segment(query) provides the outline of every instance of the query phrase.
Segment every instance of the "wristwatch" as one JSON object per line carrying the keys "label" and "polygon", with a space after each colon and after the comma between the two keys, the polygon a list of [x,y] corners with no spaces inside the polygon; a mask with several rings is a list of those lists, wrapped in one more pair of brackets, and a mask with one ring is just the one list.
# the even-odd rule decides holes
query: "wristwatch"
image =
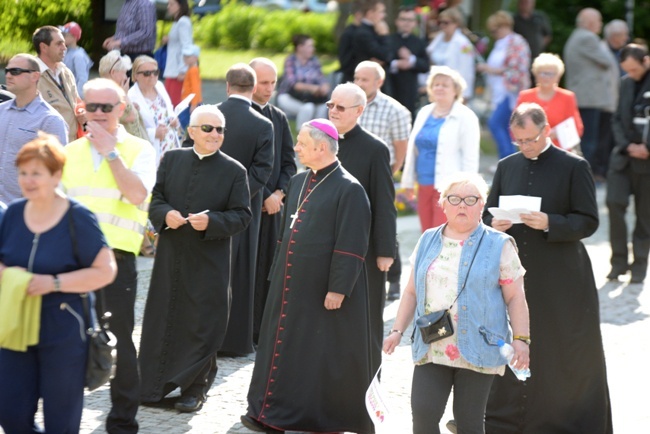
{"label": "wristwatch", "polygon": [[53,281],[54,285],[54,289],[53,292],[61,292],[61,288],[60,281],[58,275],[53,275],[54,280]]}
{"label": "wristwatch", "polygon": [[120,155],[117,149],[114,149],[108,153],[105,157],[108,162],[111,162],[117,159]]}
{"label": "wristwatch", "polygon": [[530,336],[527,336],[517,335],[512,338],[515,340],[519,340],[529,345],[531,344],[531,341]]}

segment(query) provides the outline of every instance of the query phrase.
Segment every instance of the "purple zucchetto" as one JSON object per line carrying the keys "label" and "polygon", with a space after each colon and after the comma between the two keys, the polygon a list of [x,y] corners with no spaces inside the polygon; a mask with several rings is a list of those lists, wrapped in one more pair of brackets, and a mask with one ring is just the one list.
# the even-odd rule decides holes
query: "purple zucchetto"
{"label": "purple zucchetto", "polygon": [[338,131],[332,122],[326,119],[318,118],[307,122],[307,124],[325,133],[330,137],[336,141],[338,141],[339,137]]}

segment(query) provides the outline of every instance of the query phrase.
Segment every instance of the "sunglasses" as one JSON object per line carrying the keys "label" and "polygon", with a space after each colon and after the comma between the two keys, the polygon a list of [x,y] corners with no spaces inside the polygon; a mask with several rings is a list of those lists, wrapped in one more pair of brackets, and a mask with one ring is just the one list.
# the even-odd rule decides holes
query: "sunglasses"
{"label": "sunglasses", "polygon": [[159,70],[151,70],[149,71],[138,71],[137,74],[140,74],[146,77],[149,77],[153,75],[156,76],[158,76],[160,72]]}
{"label": "sunglasses", "polygon": [[206,133],[211,133],[214,129],[218,134],[222,134],[225,132],[225,128],[222,126],[213,126],[208,124],[205,124],[201,125],[195,125],[190,127],[196,128],[200,128],[201,130],[202,131]]}
{"label": "sunglasses", "polygon": [[97,109],[102,109],[100,110],[104,113],[111,113],[114,109],[117,106],[121,104],[121,102],[119,102],[115,104],[99,103],[86,103],[85,108],[86,112],[93,113],[97,111]]}
{"label": "sunglasses", "polygon": [[344,113],[346,109],[357,107],[361,104],[358,104],[346,107],[341,105],[335,104],[330,101],[325,103],[325,104],[328,109],[329,110],[333,110],[335,107],[338,112]]}
{"label": "sunglasses", "polygon": [[13,76],[18,76],[24,73],[26,73],[39,72],[36,70],[26,69],[15,67],[17,68],[5,68],[5,74],[9,74]]}

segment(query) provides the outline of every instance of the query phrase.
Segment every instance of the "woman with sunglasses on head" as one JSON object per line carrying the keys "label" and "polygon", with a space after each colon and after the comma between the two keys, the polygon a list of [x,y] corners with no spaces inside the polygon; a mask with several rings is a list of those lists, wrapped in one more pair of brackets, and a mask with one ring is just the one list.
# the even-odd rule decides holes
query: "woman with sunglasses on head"
{"label": "woman with sunglasses on head", "polygon": [[467,84],[458,72],[446,66],[433,66],[427,80],[427,90],[431,104],[424,106],[417,114],[408,142],[404,168],[401,182],[403,187],[407,189],[407,193],[412,199],[415,184],[418,184],[417,205],[422,231],[442,224],[447,220],[438,203],[440,194],[436,186],[445,183],[449,176],[459,171],[477,173],[479,168],[480,134],[479,120],[472,110],[463,104],[463,92]]}
{"label": "woman with sunglasses on head", "polygon": [[[100,77],[110,79],[120,85],[125,92],[129,92],[129,79],[126,72],[132,68],[132,62],[127,55],[122,56],[119,50],[112,50],[100,59],[99,66],[99,73]],[[125,101],[126,107],[124,113],[120,119],[120,124],[122,124],[128,133],[148,141],[150,140],[141,115],[138,108],[133,104],[127,96]]]}
{"label": "woman with sunglasses on head", "polygon": [[179,122],[174,113],[172,102],[162,82],[158,81],[159,71],[157,61],[149,56],[140,56],[133,62],[132,79],[135,83],[128,91],[128,96],[134,104],[138,107],[150,140],[155,149],[157,157],[156,161],[159,162],[166,151],[180,147],[178,131]]}
{"label": "woman with sunglasses on head", "polygon": [[[38,137],[22,146],[15,159],[20,187],[24,197],[11,203],[0,225],[0,275],[2,279],[2,294],[0,310],[0,425],[6,434],[39,432],[58,433],[78,433],[82,415],[85,377],[89,338],[86,330],[90,325],[85,312],[82,294],[101,288],[113,281],[116,271],[115,260],[94,214],[78,202],[68,198],[59,189],[66,157],[63,148],[55,136],[40,133]],[[34,419],[39,399],[43,400],[44,431],[40,430]],[[12,319],[23,326],[10,335]],[[30,330],[33,326],[30,339],[23,339],[23,334],[17,332]]]}
{"label": "woman with sunglasses on head", "polygon": [[[542,107],[547,115],[549,125],[551,129],[550,138],[555,146],[562,147],[558,139],[555,128],[558,124],[573,117],[578,135],[582,136],[584,130],[575,94],[571,91],[559,87],[559,82],[565,70],[564,64],[560,57],[551,53],[541,53],[532,63],[532,72],[536,82],[536,87],[520,91],[515,107],[523,103],[537,103]],[[571,149],[578,151],[580,146]]]}
{"label": "woman with sunglasses on head", "polygon": [[315,41],[309,35],[299,34],[293,36],[294,53],[287,57],[284,67],[284,74],[278,87],[277,103],[279,108],[283,110],[287,115],[296,117],[296,125],[302,125],[313,118],[327,118],[327,109],[324,104],[328,100],[330,93],[330,86],[322,72],[320,63],[315,54]]}
{"label": "woman with sunglasses on head", "polygon": [[427,51],[432,65],[436,65],[447,66],[459,72],[465,81],[467,86],[463,93],[464,100],[468,100],[473,97],[475,77],[476,72],[475,67],[475,50],[471,41],[463,34],[464,18],[462,12],[456,7],[452,7],[444,10],[439,14],[438,21],[440,30],[429,45]]}
{"label": "woman with sunglasses on head", "polygon": [[499,340],[511,343],[515,353],[511,361],[513,368],[526,369],[529,364],[529,317],[523,285],[525,271],[518,257],[516,245],[512,237],[483,224],[481,218],[489,187],[478,174],[456,173],[442,187],[439,202],[448,220],[445,225],[426,231],[421,237],[411,257],[412,272],[403,294],[393,328],[384,342],[383,351],[390,356],[399,344],[406,330],[414,318],[445,309],[449,309],[454,332],[442,339],[427,344],[415,322],[412,349],[414,366],[411,400],[414,434],[438,434],[440,420],[443,415],[452,386],[454,390],[453,411],[459,433],[484,433],[484,415],[490,389],[495,375],[504,375],[507,361],[500,353]]}

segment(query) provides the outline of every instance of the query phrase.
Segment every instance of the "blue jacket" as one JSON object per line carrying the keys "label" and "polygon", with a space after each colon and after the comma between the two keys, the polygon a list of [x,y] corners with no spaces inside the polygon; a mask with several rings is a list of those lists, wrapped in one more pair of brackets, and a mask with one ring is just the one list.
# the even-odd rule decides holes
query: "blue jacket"
{"label": "blue jacket", "polygon": [[[458,291],[460,291],[467,277],[468,270],[482,235],[486,234],[480,243],[480,250],[471,266],[471,271],[467,285],[456,302],[458,306],[458,320],[456,333],[460,354],[470,363],[479,367],[496,367],[506,364],[506,359],[500,355],[497,342],[500,338],[506,342],[511,342],[512,336],[501,288],[499,283],[501,255],[504,243],[509,240],[514,243],[512,238],[481,223],[477,229],[471,234],[463,245],[458,273]],[[416,308],[415,319],[425,314],[425,286],[427,270],[440,253],[442,248],[441,236],[444,225],[426,231],[421,237],[415,263]],[[419,330],[416,331],[412,348],[413,359],[415,363],[425,356],[429,346],[423,342]]]}

